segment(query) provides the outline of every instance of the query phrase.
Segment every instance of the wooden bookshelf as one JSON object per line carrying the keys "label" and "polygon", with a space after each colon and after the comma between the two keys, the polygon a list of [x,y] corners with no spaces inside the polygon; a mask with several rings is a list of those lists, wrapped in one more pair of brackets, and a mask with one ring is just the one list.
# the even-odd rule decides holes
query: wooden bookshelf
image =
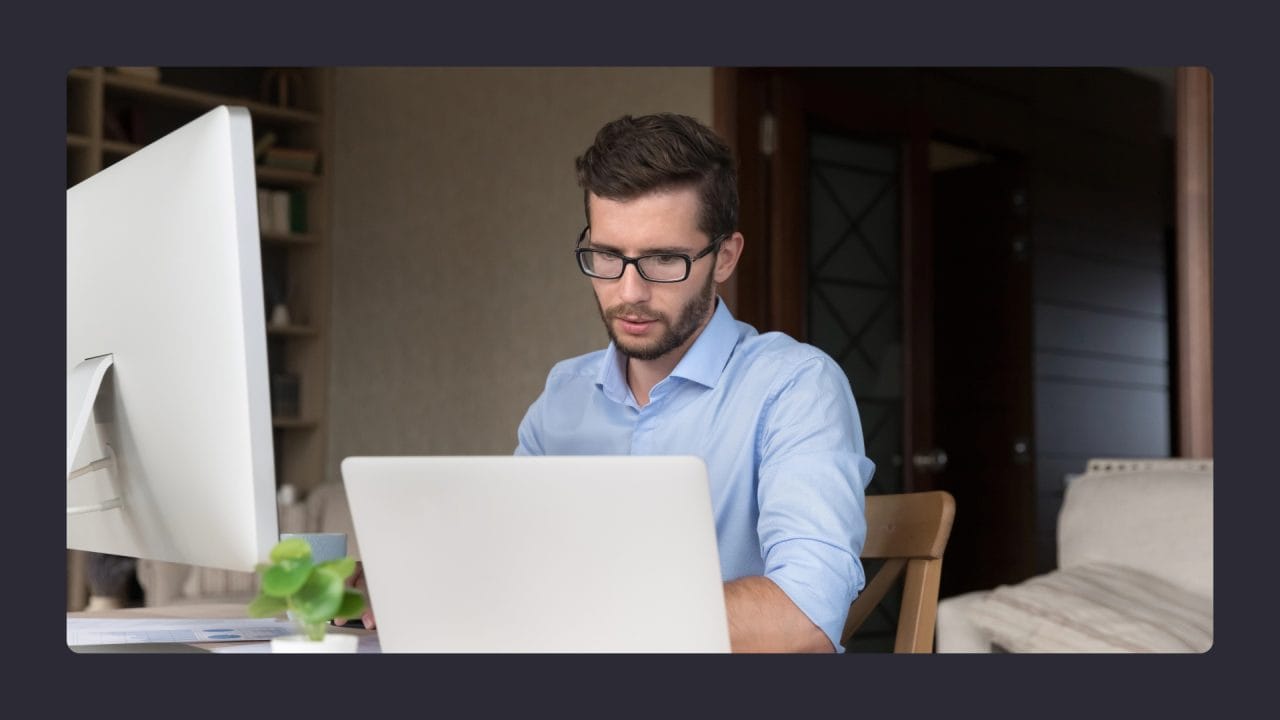
{"label": "wooden bookshelf", "polygon": [[[248,108],[256,140],[269,131],[278,136],[280,146],[317,150],[322,161],[332,154],[332,73],[327,69],[308,68],[291,70],[303,83],[291,97],[298,106],[282,107],[261,95],[267,68],[160,68],[160,81],[118,73],[104,67],[75,68],[68,72],[67,156],[68,188],[126,157],[220,104]],[[298,377],[298,416],[272,418],[278,484],[290,483],[303,495],[326,479],[329,268],[327,248],[329,181],[323,172],[309,173],[258,165],[256,174],[260,189],[304,193],[305,228],[261,230],[264,286],[280,288],[292,322],[283,326],[271,325],[268,305],[267,341],[271,374],[288,373]],[[68,610],[82,610],[88,598],[83,553],[68,551]]]}
{"label": "wooden bookshelf", "polygon": [[[131,96],[148,103],[161,103],[201,110],[207,110],[222,105],[237,105],[246,107],[254,118],[282,122],[317,125],[322,124],[322,115],[317,112],[279,107],[248,98],[228,95],[168,84],[164,82],[109,72],[104,72],[101,80],[108,92],[121,96]],[[93,77],[86,77],[83,70],[71,70],[71,79],[86,79],[93,81]]]}
{"label": "wooden bookshelf", "polygon": [[127,156],[140,149],[143,146],[128,142],[102,139],[101,144],[101,150],[105,153],[121,156]]}

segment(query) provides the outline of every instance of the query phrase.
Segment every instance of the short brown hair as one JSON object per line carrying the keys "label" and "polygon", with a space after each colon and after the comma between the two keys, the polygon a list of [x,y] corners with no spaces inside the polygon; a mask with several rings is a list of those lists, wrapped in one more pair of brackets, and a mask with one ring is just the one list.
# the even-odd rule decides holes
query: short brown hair
{"label": "short brown hair", "polygon": [[583,188],[588,222],[590,193],[613,200],[628,200],[649,192],[688,186],[697,187],[700,200],[699,228],[713,240],[737,231],[738,201],[736,164],[731,148],[713,131],[692,117],[670,113],[661,113],[636,117],[624,116],[605,125],[597,134],[593,144],[575,161],[579,186]]}

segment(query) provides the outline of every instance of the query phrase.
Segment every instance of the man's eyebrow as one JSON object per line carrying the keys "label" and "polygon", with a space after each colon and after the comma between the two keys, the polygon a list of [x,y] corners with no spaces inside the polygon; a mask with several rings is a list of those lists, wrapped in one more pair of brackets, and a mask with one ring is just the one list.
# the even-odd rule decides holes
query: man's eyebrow
{"label": "man's eyebrow", "polygon": [[[641,251],[637,256],[652,255],[674,254],[683,255],[691,255],[697,253],[686,248],[675,246],[663,246],[661,247],[647,248]],[[588,243],[591,249],[596,249],[608,251],[618,254],[622,254],[620,250],[615,246],[590,240]]]}

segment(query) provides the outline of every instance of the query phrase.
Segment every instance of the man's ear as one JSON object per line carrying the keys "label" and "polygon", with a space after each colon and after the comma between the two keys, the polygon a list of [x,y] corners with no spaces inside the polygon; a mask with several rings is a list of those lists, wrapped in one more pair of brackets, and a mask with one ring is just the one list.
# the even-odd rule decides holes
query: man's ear
{"label": "man's ear", "polygon": [[737,264],[743,250],[744,238],[741,233],[736,232],[723,241],[716,256],[716,265],[714,273],[714,279],[716,283],[724,283],[730,278]]}

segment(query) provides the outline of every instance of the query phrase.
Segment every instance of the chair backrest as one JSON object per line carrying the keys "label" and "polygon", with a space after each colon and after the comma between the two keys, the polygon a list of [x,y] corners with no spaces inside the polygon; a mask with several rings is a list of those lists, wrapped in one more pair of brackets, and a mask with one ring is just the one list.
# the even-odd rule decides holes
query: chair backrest
{"label": "chair backrest", "polygon": [[867,535],[861,557],[865,559],[881,559],[885,561],[852,604],[842,635],[842,643],[847,645],[854,632],[860,627],[900,577],[905,578],[894,651],[900,653],[932,653],[942,558],[954,519],[955,507],[953,496],[944,491],[866,496]]}

